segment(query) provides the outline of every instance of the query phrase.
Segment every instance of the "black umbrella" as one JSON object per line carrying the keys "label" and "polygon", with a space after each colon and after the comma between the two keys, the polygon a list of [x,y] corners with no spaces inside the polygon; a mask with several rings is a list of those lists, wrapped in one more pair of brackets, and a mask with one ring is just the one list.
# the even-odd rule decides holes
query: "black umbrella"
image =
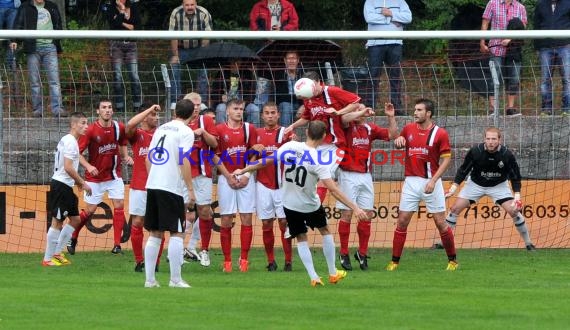
{"label": "black umbrella", "polygon": [[275,40],[267,43],[262,48],[258,50],[257,55],[263,60],[275,68],[283,67],[284,63],[283,58],[288,51],[296,51],[299,55],[301,64],[304,68],[317,67],[322,67],[325,62],[330,62],[334,65],[336,62],[336,66],[342,66],[342,47],[334,42],[327,40]]}
{"label": "black umbrella", "polygon": [[219,42],[217,43],[213,43],[208,46],[195,49],[191,55],[191,59],[186,64],[193,67],[214,67],[225,66],[238,59],[242,61],[261,62],[261,61],[254,51],[243,45],[230,42]]}

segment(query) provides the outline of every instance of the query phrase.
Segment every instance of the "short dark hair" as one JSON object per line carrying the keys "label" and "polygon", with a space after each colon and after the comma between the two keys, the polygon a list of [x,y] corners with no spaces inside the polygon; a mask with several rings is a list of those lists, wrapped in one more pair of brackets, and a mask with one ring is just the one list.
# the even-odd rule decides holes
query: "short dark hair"
{"label": "short dark hair", "polygon": [[317,72],[313,71],[309,71],[305,73],[304,73],[303,77],[306,78],[310,79],[316,82],[320,82],[321,81],[321,77],[320,76]]}
{"label": "short dark hair", "polygon": [[430,118],[432,118],[436,116],[437,114],[434,103],[432,100],[425,98],[420,98],[415,101],[416,106],[418,104],[422,104],[425,106],[426,112],[429,111],[430,113]]}
{"label": "short dark hair", "polygon": [[175,112],[176,117],[185,120],[189,118],[190,118],[194,111],[194,105],[192,101],[186,99],[182,99],[176,103]]}
{"label": "short dark hair", "polygon": [[96,109],[100,109],[99,108],[103,102],[108,102],[112,104],[112,101],[108,98],[104,97],[99,99],[98,100],[96,104]]}
{"label": "short dark hair", "polygon": [[78,121],[84,118],[87,118],[85,114],[82,112],[74,112],[72,113],[71,113],[69,118],[70,122],[70,126],[73,123]]}
{"label": "short dark hair", "polygon": [[240,105],[245,103],[245,101],[243,99],[233,98],[229,100],[228,100],[226,104],[226,107],[229,108],[230,106],[235,104]]}
{"label": "short dark hair", "polygon": [[316,121],[311,121],[308,123],[307,132],[307,136],[312,140],[318,140],[323,139],[326,134],[326,127],[325,123],[319,120],[314,120]]}
{"label": "short dark hair", "polygon": [[280,112],[279,109],[279,108],[275,102],[269,101],[265,103],[262,108],[262,112],[266,107],[273,107],[277,108],[277,111]]}

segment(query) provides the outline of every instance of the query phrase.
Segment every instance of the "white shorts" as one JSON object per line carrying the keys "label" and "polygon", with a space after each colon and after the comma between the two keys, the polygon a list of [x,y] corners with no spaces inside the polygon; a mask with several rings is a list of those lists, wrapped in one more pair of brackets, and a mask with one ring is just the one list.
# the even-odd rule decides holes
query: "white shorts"
{"label": "white shorts", "polygon": [[317,148],[319,155],[319,161],[326,165],[330,166],[330,170],[332,179],[337,179],[337,171],[341,162],[342,162],[345,151],[340,149],[336,145],[332,144],[320,144]]}
{"label": "white shorts", "polygon": [[102,182],[85,182],[92,188],[92,193],[89,197],[84,190],[84,201],[89,204],[97,205],[103,201],[103,196],[106,191],[109,199],[124,200],[124,193],[125,187],[122,179],[116,179]]}
{"label": "white shorts", "polygon": [[282,192],[281,189],[270,189],[258,181],[256,184],[256,205],[257,217],[261,220],[268,220],[276,218],[285,218],[285,214],[283,208]]}
{"label": "white shorts", "polygon": [[441,179],[436,182],[433,193],[427,194],[424,191],[425,187],[430,179],[418,177],[414,176],[415,177],[406,177],[403,185],[399,209],[402,211],[414,212],[418,211],[419,202],[423,200],[429,213],[438,213],[446,211],[445,196],[443,186]]}
{"label": "white shorts", "polygon": [[146,208],[147,197],[147,193],[145,190],[129,189],[129,214],[139,216],[145,216]]}
{"label": "white shorts", "polygon": [[[370,210],[374,209],[374,188],[371,173],[364,173],[345,171],[339,168],[339,178],[338,180],[340,189],[347,197],[358,205],[362,210]],[[348,207],[339,201],[337,201],[335,206],[339,209],[344,210],[351,210]]]}
{"label": "white shorts", "polygon": [[[192,178],[193,187],[196,200],[196,205],[211,205],[212,201],[212,190],[213,188],[212,179],[202,175]],[[184,200],[186,204],[189,200],[188,191],[184,186]]]}
{"label": "white shorts", "polygon": [[500,200],[506,200],[513,199],[513,195],[507,181],[502,182],[495,186],[491,187],[483,187],[475,183],[468,178],[463,188],[458,195],[459,198],[461,198],[476,202],[481,198],[486,195],[492,198],[494,203]]}
{"label": "white shorts", "polygon": [[217,190],[218,189],[217,195],[220,209],[220,215],[225,215],[236,214],[239,210],[239,213],[255,213],[255,180],[254,176],[251,176],[246,187],[235,190],[229,186],[225,177],[221,175],[218,178]]}

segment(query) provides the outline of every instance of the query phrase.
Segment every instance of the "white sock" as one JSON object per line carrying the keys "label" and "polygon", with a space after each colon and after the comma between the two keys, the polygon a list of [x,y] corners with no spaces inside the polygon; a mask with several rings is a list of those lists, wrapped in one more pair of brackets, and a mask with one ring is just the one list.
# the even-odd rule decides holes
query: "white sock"
{"label": "white sock", "polygon": [[146,281],[149,282],[155,282],[155,272],[156,262],[158,257],[160,246],[162,240],[158,237],[150,236],[147,241],[144,252],[145,267]]}
{"label": "white sock", "polygon": [[60,234],[58,239],[57,244],[55,251],[55,253],[61,253],[67,244],[71,237],[75,229],[69,224],[66,224],[63,228]]}
{"label": "white sock", "polygon": [[297,247],[298,253],[304,266],[306,269],[310,278],[314,280],[319,279],[319,277],[314,268],[313,261],[310,249],[309,249],[307,241],[303,241],[305,242],[299,242],[297,243]]}
{"label": "white sock", "polygon": [[322,238],[322,242],[323,246],[322,247],[325,258],[327,263],[329,275],[336,275],[337,271],[336,269],[335,258],[335,246],[332,234],[328,234],[330,235],[323,235]]}
{"label": "white sock", "polygon": [[193,224],[192,228],[192,232],[190,238],[188,242],[187,247],[190,251],[196,249],[197,244],[201,237],[200,236],[199,221],[199,217]]}
{"label": "white sock", "polygon": [[168,254],[170,270],[170,279],[172,282],[177,283],[181,281],[181,267],[183,263],[183,252],[184,254],[183,247],[183,237],[175,237],[171,236],[169,240],[168,250]]}
{"label": "white sock", "polygon": [[192,225],[192,223],[190,221],[186,220],[185,221],[185,234],[190,234],[190,229]]}
{"label": "white sock", "polygon": [[452,228],[453,231],[455,229],[457,221],[457,215],[450,212],[446,218],[446,220],[447,224]]}
{"label": "white sock", "polygon": [[527,245],[532,244],[527,226],[524,218],[521,213],[518,213],[516,217],[513,220],[515,227],[524,241],[526,246]]}
{"label": "white sock", "polygon": [[52,227],[50,227],[47,233],[46,238],[46,248],[44,256],[44,261],[50,261],[53,256],[56,250],[56,248],[58,240],[60,234],[60,230],[58,230]]}

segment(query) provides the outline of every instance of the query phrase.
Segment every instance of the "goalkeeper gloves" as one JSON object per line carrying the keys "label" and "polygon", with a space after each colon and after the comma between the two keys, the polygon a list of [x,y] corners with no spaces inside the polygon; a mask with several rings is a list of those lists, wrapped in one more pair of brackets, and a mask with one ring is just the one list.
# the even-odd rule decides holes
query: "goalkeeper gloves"
{"label": "goalkeeper gloves", "polygon": [[449,189],[449,190],[445,192],[445,198],[449,198],[449,197],[453,196],[457,189],[458,185],[455,183],[453,183]]}
{"label": "goalkeeper gloves", "polygon": [[514,206],[518,211],[522,210],[523,204],[521,200],[520,192],[519,194],[518,192],[514,194],[513,208]]}

